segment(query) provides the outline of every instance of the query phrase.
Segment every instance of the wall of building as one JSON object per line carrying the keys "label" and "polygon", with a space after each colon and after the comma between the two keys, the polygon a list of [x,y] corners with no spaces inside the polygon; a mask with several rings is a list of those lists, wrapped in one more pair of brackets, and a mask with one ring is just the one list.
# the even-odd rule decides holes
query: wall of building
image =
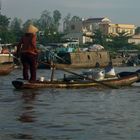
{"label": "wall of building", "polygon": [[135,25],[127,24],[109,24],[101,23],[100,26],[101,31],[105,34],[112,34],[117,35],[118,33],[125,32],[129,34],[130,35],[134,35],[135,33],[135,29],[136,29]]}
{"label": "wall of building", "polygon": [[133,37],[128,40],[129,43],[133,43],[137,45],[140,44],[140,35],[133,35],[135,36],[131,36]]}
{"label": "wall of building", "polygon": [[95,51],[91,52],[83,52],[75,53],[71,53],[71,64],[79,64],[90,65],[95,66],[97,62],[102,66],[106,66],[110,60],[110,57],[107,51]]}

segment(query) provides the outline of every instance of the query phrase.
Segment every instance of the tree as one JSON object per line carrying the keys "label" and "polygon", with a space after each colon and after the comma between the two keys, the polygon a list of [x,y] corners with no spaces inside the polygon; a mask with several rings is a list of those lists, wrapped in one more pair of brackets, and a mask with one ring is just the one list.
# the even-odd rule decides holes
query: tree
{"label": "tree", "polygon": [[41,30],[45,30],[47,27],[49,29],[52,24],[53,20],[51,16],[49,11],[45,10],[44,10],[41,15],[41,16],[39,20],[39,25]]}
{"label": "tree", "polygon": [[95,30],[93,34],[94,34],[92,38],[93,38],[93,44],[99,44],[105,47],[106,47],[107,41],[107,36],[103,34],[101,30],[97,29],[98,30]]}
{"label": "tree", "polygon": [[11,27],[11,30],[15,31],[13,30],[17,31],[15,30],[21,30],[21,26],[22,20],[17,18],[14,18],[11,22],[10,29]]}
{"label": "tree", "polygon": [[16,39],[16,42],[18,42],[21,36],[22,32],[21,23],[22,25],[22,20],[17,18],[14,18],[11,22],[11,26],[10,27],[11,31],[14,35]]}
{"label": "tree", "polygon": [[51,14],[49,11],[45,10],[42,13],[40,18],[37,23],[40,28],[40,32],[41,32],[40,36],[38,36],[39,42],[43,43],[44,44],[52,42],[57,42],[59,39],[59,30],[58,32],[61,18],[61,14],[58,10],[54,10],[53,13],[52,17]]}
{"label": "tree", "polygon": [[134,47],[134,44],[133,43],[129,43],[128,40],[131,36],[129,36],[129,34],[125,32],[120,32],[122,33],[118,33],[118,35],[113,36],[115,35],[110,35],[108,43],[108,46],[113,49],[118,50],[123,48],[127,49],[131,49],[133,45]]}
{"label": "tree", "polygon": [[54,23],[53,23],[55,28],[56,28],[57,33],[59,28],[60,23],[59,23],[61,18],[61,14],[58,10],[54,10],[56,11],[53,11],[53,19]]}
{"label": "tree", "polygon": [[10,22],[10,18],[9,18],[4,15],[1,15],[0,13],[0,31],[3,30],[7,30]]}
{"label": "tree", "polygon": [[66,35],[69,31],[70,24],[73,23],[81,22],[82,20],[80,17],[76,16],[71,17],[70,13],[66,14],[68,15],[63,19],[64,23],[63,21],[63,29],[65,34],[66,32]]}
{"label": "tree", "polygon": [[1,41],[0,39],[1,42],[0,43],[11,43],[11,42],[13,39],[12,33],[8,31],[8,27],[10,22],[10,18],[9,18],[4,15],[0,15],[0,37]]}
{"label": "tree", "polygon": [[69,13],[64,17],[63,21],[64,19],[64,22],[68,23],[69,22],[71,18],[71,14]]}
{"label": "tree", "polygon": [[64,20],[63,25],[63,29],[66,34],[68,31],[68,26],[71,18],[71,14],[69,13],[64,17],[63,22]]}
{"label": "tree", "polygon": [[76,22],[81,21],[81,18],[77,16],[73,16],[71,19],[72,22]]}
{"label": "tree", "polygon": [[108,36],[104,34],[103,33],[101,30],[98,29],[96,30],[92,33],[88,34],[84,33],[83,36],[90,37],[92,40],[92,42],[90,43],[87,44],[99,44],[103,46],[105,48],[107,48],[107,44]]}
{"label": "tree", "polygon": [[1,43],[0,41],[0,43],[5,44],[10,43],[14,43],[16,39],[14,34],[10,31],[5,31],[7,30],[0,32]]}
{"label": "tree", "polygon": [[135,31],[136,34],[140,34],[140,27],[137,27]]}

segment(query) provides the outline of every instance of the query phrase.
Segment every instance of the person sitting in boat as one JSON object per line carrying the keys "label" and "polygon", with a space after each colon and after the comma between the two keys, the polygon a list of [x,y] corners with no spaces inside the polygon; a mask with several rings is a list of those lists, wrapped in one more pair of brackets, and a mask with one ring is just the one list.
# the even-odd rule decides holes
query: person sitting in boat
{"label": "person sitting in boat", "polygon": [[103,80],[105,76],[104,70],[100,68],[100,66],[99,62],[96,62],[95,67],[94,69],[90,69],[86,72],[83,72],[83,74],[87,77],[91,79],[98,80]]}
{"label": "person sitting in boat", "polygon": [[99,62],[96,62],[95,67],[94,74],[93,72],[92,78],[96,80],[103,80],[105,76],[104,70],[102,69],[101,68]]}
{"label": "person sitting in boat", "polygon": [[115,77],[116,75],[115,70],[112,64],[112,62],[108,62],[110,63],[104,68],[105,72],[105,77],[109,78],[110,77]]}
{"label": "person sitting in boat", "polygon": [[100,65],[99,62],[96,62],[95,67],[95,69],[100,69]]}

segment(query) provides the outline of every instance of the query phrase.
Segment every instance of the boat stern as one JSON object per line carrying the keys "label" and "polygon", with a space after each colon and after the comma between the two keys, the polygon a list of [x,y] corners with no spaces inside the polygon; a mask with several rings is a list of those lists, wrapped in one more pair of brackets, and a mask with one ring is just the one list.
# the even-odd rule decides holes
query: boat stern
{"label": "boat stern", "polygon": [[14,80],[13,82],[12,80],[12,85],[17,89],[21,89],[23,85],[23,82],[22,81]]}

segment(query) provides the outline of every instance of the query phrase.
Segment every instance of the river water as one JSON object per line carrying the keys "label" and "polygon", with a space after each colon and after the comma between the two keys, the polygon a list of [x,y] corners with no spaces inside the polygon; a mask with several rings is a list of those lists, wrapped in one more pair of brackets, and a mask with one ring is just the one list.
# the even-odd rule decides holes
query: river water
{"label": "river water", "polygon": [[[93,88],[79,89],[49,89],[27,90],[17,90],[11,85],[11,81],[16,78],[21,77],[21,70],[16,69],[10,74],[6,76],[0,76],[0,87],[0,140],[139,140],[140,138],[140,84],[135,84],[131,87],[127,87],[118,89],[97,89]],[[43,76],[46,78],[50,77],[50,70],[38,70],[38,77]],[[127,67],[125,68],[116,68],[117,72],[126,70],[131,71],[135,71],[138,67]],[[63,75],[63,71],[55,71],[55,75],[60,77]]]}

